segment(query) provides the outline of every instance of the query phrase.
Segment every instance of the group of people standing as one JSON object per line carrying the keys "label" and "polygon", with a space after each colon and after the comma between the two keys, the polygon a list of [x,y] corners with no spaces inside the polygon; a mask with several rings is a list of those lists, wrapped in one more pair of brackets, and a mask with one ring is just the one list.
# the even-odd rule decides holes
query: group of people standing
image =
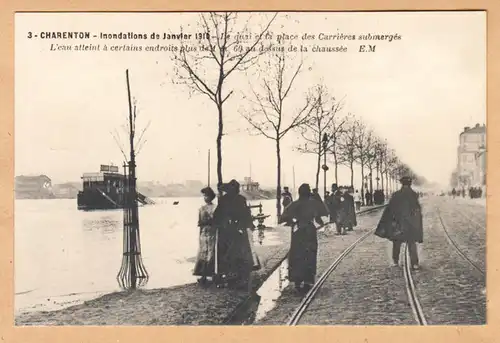
{"label": "group of people standing", "polygon": [[[251,272],[261,268],[259,260],[253,249],[251,233],[254,227],[253,219],[245,198],[239,194],[240,184],[232,179],[228,184],[224,184],[220,189],[224,194],[218,201],[217,207],[212,203],[216,196],[212,189],[208,187],[203,189],[205,204],[199,209],[200,245],[193,275],[200,276],[199,282],[205,285],[209,276],[218,285],[251,289]],[[315,282],[318,246],[317,232],[318,228],[315,223],[324,227],[323,217],[329,217],[330,223],[335,223],[337,234],[342,235],[351,230],[357,225],[355,206],[359,209],[361,200],[358,194],[351,195],[352,187],[339,187],[333,183],[331,192],[323,202],[316,189],[311,190],[309,184],[303,183],[298,190],[298,199],[294,200],[286,186],[282,195],[284,209],[277,222],[291,227],[291,244],[288,256],[288,278],[299,292],[307,292]],[[408,243],[413,268],[418,268],[418,258],[416,244],[423,242],[422,214],[417,194],[411,188],[411,177],[401,177],[402,188],[394,193],[383,213],[375,233],[378,237],[387,238],[393,242],[393,263],[398,266],[400,251],[402,243]]]}
{"label": "group of people standing", "polygon": [[260,269],[260,263],[252,245],[251,231],[254,227],[252,216],[246,200],[240,193],[240,185],[236,180],[232,180],[228,183],[220,186],[220,190],[224,194],[219,198],[217,206],[213,204],[216,194],[209,186],[201,190],[206,204],[199,209],[198,225],[200,229],[199,244],[199,249],[193,274],[200,277],[197,282],[206,285],[209,277],[218,287],[225,286],[241,289],[251,289],[251,271]]}

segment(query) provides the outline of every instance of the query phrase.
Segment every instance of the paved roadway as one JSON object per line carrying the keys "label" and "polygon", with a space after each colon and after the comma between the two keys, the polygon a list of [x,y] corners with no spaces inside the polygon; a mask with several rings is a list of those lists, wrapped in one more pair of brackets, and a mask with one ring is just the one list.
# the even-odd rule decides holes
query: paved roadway
{"label": "paved roadway", "polygon": [[[421,269],[411,273],[416,296],[428,325],[472,325],[485,324],[486,317],[485,260],[485,231],[486,211],[485,206],[477,202],[445,197],[430,197],[421,199],[424,219],[424,243],[418,246]],[[299,320],[297,325],[418,325],[409,300],[403,266],[404,248],[401,253],[401,267],[391,267],[391,243],[370,234],[362,240],[328,277]],[[322,235],[319,240],[318,278],[344,249],[366,233],[375,228],[381,213],[359,216],[356,231],[346,236]],[[289,286],[280,296],[275,307],[256,325],[285,324],[303,299]]]}

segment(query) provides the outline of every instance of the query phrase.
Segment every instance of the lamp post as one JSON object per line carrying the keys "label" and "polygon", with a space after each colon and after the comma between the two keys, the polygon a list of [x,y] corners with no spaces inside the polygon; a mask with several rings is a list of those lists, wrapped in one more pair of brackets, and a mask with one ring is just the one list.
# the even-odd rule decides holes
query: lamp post
{"label": "lamp post", "polygon": [[326,199],[327,184],[326,179],[326,174],[329,168],[328,167],[326,163],[327,146],[328,142],[328,136],[325,132],[322,138],[322,142],[324,158],[324,163],[322,167],[322,168],[324,172],[324,197],[322,198]]}

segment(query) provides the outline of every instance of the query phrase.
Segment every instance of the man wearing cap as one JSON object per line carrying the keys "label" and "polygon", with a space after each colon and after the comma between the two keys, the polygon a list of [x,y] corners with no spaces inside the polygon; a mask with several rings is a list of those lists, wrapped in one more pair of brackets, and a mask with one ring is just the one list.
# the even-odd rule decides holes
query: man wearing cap
{"label": "man wearing cap", "polygon": [[283,208],[286,208],[289,204],[293,202],[292,194],[289,191],[289,187],[284,186],[284,191],[282,194],[282,202]]}
{"label": "man wearing cap", "polygon": [[400,180],[402,188],[394,193],[383,213],[374,235],[393,241],[393,265],[398,267],[399,263],[400,252],[402,243],[407,243],[409,251],[412,269],[419,269],[419,263],[416,243],[423,243],[423,229],[421,207],[419,202],[417,193],[411,188],[412,178],[409,176],[403,176]]}

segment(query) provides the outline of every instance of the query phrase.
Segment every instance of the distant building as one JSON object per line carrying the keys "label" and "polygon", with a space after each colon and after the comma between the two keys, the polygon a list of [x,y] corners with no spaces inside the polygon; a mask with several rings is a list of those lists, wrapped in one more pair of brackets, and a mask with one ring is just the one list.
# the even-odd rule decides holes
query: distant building
{"label": "distant building", "polygon": [[39,199],[54,198],[51,179],[47,175],[29,176],[22,175],[15,177],[15,190],[16,198],[21,199]]}
{"label": "distant building", "polygon": [[67,182],[69,183],[55,184],[52,187],[52,189],[53,193],[56,198],[60,198],[71,199],[77,198],[78,194],[78,193],[82,188],[80,184]]}
{"label": "distant building", "polygon": [[480,186],[485,185],[486,179],[486,126],[484,125],[477,124],[473,127],[465,127],[459,137],[459,145],[457,149],[457,166],[456,173],[458,186],[466,188],[474,186]]}

